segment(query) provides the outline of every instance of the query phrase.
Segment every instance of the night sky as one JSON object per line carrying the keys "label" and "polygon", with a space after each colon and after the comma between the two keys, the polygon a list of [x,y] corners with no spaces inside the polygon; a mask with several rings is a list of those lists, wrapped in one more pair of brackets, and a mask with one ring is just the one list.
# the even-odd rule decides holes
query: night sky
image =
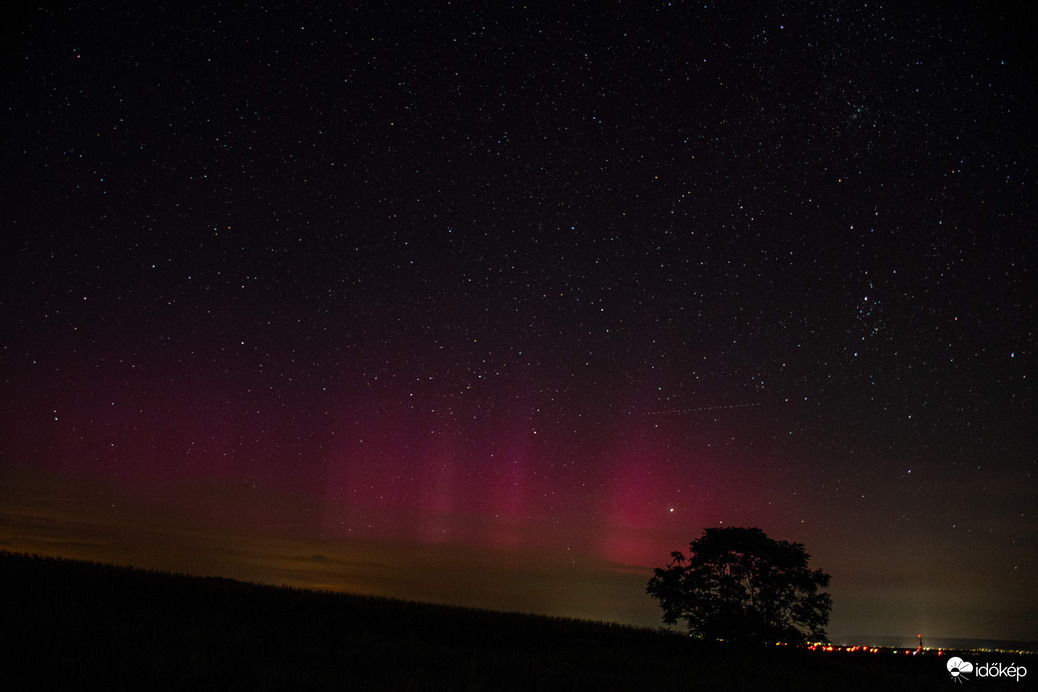
{"label": "night sky", "polygon": [[1038,639],[1038,541],[1034,369],[1036,46],[1021,3],[591,3],[536,5],[431,2],[314,9],[276,4],[86,3],[5,10],[0,71],[0,548],[260,581],[656,626],[661,612],[644,590],[652,569],[711,526],[759,526],[773,538],[798,541],[832,577],[831,634]]}

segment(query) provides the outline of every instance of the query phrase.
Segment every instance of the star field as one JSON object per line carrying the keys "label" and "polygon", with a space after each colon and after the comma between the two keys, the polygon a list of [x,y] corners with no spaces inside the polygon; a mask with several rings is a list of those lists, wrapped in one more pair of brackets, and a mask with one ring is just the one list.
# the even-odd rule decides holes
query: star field
{"label": "star field", "polygon": [[[1015,8],[778,3],[761,9],[661,3],[578,4],[544,8],[457,3],[321,9],[120,4],[21,8],[4,32],[0,172],[4,241],[0,336],[0,546],[310,586],[656,625],[659,617],[643,589],[652,569],[710,525],[760,526],[773,537],[802,542],[833,579],[832,635],[916,633],[1037,639],[1033,354],[1035,49]],[[410,553],[430,565],[423,582],[398,574]]]}

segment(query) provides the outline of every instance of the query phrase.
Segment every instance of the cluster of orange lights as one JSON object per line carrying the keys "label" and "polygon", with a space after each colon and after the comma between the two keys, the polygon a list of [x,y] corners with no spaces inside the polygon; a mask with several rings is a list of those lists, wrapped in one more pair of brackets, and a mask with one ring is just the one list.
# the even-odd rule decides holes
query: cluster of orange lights
{"label": "cluster of orange lights", "polygon": [[924,654],[931,655],[935,654],[939,656],[944,655],[943,649],[932,649],[928,648],[906,649],[882,647],[860,646],[835,646],[831,644],[817,643],[813,643],[806,646],[809,651],[840,652],[876,653],[887,652],[895,654],[913,655]]}

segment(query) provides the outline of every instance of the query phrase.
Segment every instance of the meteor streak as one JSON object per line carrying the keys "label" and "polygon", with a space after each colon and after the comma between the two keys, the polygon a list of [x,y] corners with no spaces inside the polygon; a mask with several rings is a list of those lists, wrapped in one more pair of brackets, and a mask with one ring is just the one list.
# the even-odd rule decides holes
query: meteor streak
{"label": "meteor streak", "polygon": [[661,410],[648,412],[641,414],[642,416],[663,415],[667,414],[684,413],[698,412],[716,410],[742,408],[760,406],[762,403],[749,403],[747,404],[735,404],[701,407]]}

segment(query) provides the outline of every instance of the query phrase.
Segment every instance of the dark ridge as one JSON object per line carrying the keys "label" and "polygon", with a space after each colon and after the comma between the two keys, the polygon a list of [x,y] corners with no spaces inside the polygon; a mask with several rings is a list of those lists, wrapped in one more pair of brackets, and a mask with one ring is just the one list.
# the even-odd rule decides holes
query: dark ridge
{"label": "dark ridge", "polygon": [[108,686],[117,689],[388,689],[517,690],[540,689],[878,689],[935,689],[950,684],[943,660],[933,657],[827,655],[796,649],[735,649],[693,641],[679,634],[605,623],[516,614],[240,582],[230,579],[192,576],[0,551],[0,649],[5,659],[6,680],[28,680],[32,689]]}

